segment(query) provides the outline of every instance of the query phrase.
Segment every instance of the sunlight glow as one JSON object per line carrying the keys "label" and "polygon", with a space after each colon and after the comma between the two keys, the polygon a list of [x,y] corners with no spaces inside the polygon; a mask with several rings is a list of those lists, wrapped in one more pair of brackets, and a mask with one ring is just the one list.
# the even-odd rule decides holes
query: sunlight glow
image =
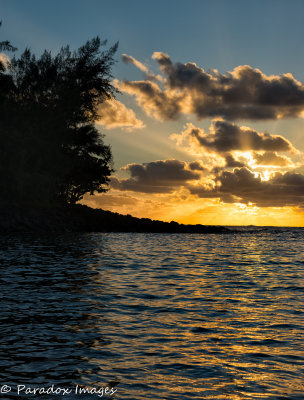
{"label": "sunlight glow", "polygon": [[262,181],[269,181],[272,174],[269,170],[265,170],[260,173],[260,177]]}
{"label": "sunlight glow", "polygon": [[153,219],[157,219],[169,222],[173,220],[180,223],[189,224],[224,225],[291,226],[304,226],[304,210],[299,208],[289,207],[258,207],[252,203],[223,203],[218,198],[210,199],[205,199],[189,196],[188,190],[184,190],[169,194],[152,194],[128,192],[123,192],[113,189],[108,193],[92,196],[87,195],[81,203],[96,208],[100,208],[123,214],[129,214],[140,218],[144,217]]}

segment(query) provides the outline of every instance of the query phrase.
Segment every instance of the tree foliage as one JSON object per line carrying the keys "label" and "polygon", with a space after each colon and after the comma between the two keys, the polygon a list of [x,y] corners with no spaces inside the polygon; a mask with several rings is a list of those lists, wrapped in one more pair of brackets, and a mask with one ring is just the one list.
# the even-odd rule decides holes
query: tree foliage
{"label": "tree foliage", "polygon": [[6,70],[0,72],[0,180],[2,201],[20,204],[43,204],[47,205],[72,204],[80,200],[85,193],[105,192],[112,171],[112,157],[110,147],[104,144],[102,135],[97,131],[94,122],[98,117],[99,104],[115,94],[115,89],[111,84],[111,68],[114,62],[113,57],[118,44],[104,51],[100,49],[107,44],[96,37],[75,51],[71,51],[69,46],[62,48],[58,54],[54,56],[47,50],[37,59],[28,48],[19,58],[13,58]]}
{"label": "tree foliage", "polygon": [[[13,51],[13,52],[17,50],[18,49],[11,45],[12,44],[8,41],[1,41],[0,44],[0,51]],[[2,25],[2,21],[0,21],[0,28]]]}

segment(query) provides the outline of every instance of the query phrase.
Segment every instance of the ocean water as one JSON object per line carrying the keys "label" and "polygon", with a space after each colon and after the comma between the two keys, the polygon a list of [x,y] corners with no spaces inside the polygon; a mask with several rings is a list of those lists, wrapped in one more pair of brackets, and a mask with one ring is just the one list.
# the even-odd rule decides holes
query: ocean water
{"label": "ocean water", "polygon": [[[0,399],[32,398],[47,399],[96,399],[103,398],[136,400],[145,399],[177,400],[192,399],[244,400],[249,399],[304,399],[304,229],[261,229],[238,233],[201,235],[197,234],[84,233],[67,233],[59,235],[28,235],[4,236],[0,238],[1,297],[0,332]],[[39,393],[33,394],[35,388],[44,389]],[[101,391],[108,387],[108,395]]]}

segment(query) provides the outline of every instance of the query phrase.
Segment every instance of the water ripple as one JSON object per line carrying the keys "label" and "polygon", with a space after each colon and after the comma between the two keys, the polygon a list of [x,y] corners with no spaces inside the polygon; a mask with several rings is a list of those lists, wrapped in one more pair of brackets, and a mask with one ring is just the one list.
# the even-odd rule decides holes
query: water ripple
{"label": "water ripple", "polygon": [[[304,371],[303,306],[304,274],[304,240],[303,230],[286,229],[226,235],[219,235],[108,233],[47,235],[38,237],[34,235],[2,236],[0,240],[1,333],[0,338],[0,382],[14,387],[18,384],[69,387],[77,385],[100,387],[116,381],[117,393],[111,398],[132,400],[147,399],[177,400],[194,399],[231,400],[262,399],[273,400],[284,399],[295,400],[304,398],[303,375]],[[98,399],[97,395],[82,395],[81,399]],[[7,400],[19,398],[14,392],[6,395]]]}

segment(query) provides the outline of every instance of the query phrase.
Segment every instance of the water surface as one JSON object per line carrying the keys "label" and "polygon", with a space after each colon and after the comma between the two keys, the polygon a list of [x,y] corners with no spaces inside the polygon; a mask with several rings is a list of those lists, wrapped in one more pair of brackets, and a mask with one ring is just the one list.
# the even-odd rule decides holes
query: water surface
{"label": "water surface", "polygon": [[[116,394],[105,398],[134,400],[145,399],[177,400],[192,399],[234,400],[257,399],[303,399],[304,347],[304,257],[304,231],[300,228],[283,230],[209,235],[187,234],[67,233],[60,235],[30,235],[4,236],[0,237],[1,287],[0,384],[10,385],[13,391],[0,397],[6,399],[21,398],[16,393],[16,385],[21,384],[33,387],[74,387],[78,384],[87,387],[115,386]],[[98,400],[98,395],[78,395],[74,394],[62,398]],[[40,399],[60,399],[55,395],[41,395]]]}

